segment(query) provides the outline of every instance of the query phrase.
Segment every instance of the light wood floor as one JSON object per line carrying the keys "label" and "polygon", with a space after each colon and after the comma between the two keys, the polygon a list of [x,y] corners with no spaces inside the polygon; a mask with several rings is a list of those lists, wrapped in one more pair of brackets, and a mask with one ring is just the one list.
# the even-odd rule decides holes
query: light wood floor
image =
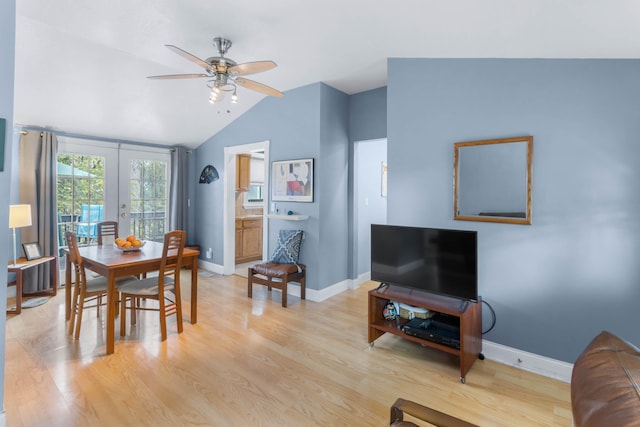
{"label": "light wood floor", "polygon": [[[5,384],[5,405],[7,426],[305,426],[388,426],[389,408],[397,397],[408,398],[483,426],[571,426],[569,385],[487,360],[476,362],[466,378],[466,384],[460,384],[456,357],[391,336],[382,336],[371,350],[367,342],[367,292],[372,282],[319,303],[289,297],[289,308],[281,308],[279,290],[270,294],[257,285],[252,301],[246,297],[246,279],[238,276],[199,277],[199,324],[185,322],[183,335],[176,334],[175,317],[169,320],[167,341],[161,344],[156,313],[148,312],[123,340],[116,334],[115,355],[105,356],[103,317],[97,318],[93,309],[85,316],[79,342],[66,337],[63,292],[43,306],[24,310],[7,318]],[[184,272],[183,284],[189,282],[188,272]],[[182,296],[190,296],[186,285]]]}

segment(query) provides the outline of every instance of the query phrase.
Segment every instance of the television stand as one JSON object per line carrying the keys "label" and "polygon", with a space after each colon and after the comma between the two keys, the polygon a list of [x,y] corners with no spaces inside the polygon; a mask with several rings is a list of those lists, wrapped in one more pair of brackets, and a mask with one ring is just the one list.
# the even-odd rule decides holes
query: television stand
{"label": "television stand", "polygon": [[[466,301],[462,303],[457,299],[392,285],[375,288],[369,291],[368,314],[368,340],[371,347],[376,339],[386,333],[390,333],[411,341],[458,356],[460,364],[460,381],[464,384],[466,375],[477,358],[484,359],[482,352],[482,304],[480,296],[476,303]],[[400,318],[393,320],[384,319],[383,310],[388,301],[395,301],[430,310],[439,313],[459,318],[460,327],[459,338],[459,346],[422,338],[405,333],[402,328],[409,320]]]}

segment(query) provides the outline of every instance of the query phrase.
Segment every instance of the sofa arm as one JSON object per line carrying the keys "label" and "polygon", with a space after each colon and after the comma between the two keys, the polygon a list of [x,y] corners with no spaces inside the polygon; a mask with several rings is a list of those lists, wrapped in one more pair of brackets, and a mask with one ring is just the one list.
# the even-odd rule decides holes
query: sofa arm
{"label": "sofa arm", "polygon": [[424,406],[414,402],[398,398],[391,408],[390,419],[390,427],[412,427],[417,425],[410,422],[404,421],[404,413],[427,422],[438,427],[479,427],[475,425],[452,416]]}
{"label": "sofa arm", "polygon": [[574,425],[578,427],[613,426],[624,426],[637,425],[640,417],[640,352],[635,346],[608,332],[604,331],[593,339],[576,361],[572,370],[571,387],[571,400]]}

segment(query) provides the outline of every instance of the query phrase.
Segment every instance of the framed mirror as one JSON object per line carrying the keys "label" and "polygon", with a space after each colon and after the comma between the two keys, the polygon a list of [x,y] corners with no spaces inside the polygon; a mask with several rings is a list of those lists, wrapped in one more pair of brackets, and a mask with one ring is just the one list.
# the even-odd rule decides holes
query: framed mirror
{"label": "framed mirror", "polygon": [[510,138],[460,142],[454,144],[454,220],[460,220],[507,223],[516,224],[532,224],[532,171],[533,137],[529,136]]}

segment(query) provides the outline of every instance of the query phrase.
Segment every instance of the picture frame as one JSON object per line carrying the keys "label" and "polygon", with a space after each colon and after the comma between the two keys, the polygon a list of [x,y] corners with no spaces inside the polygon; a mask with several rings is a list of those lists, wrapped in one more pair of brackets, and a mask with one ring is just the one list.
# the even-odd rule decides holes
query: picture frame
{"label": "picture frame", "polygon": [[38,242],[32,242],[30,243],[23,243],[23,249],[25,257],[28,261],[38,259],[43,257],[41,248]]}
{"label": "picture frame", "polygon": [[272,194],[271,201],[313,202],[314,170],[314,158],[301,159],[280,161],[273,161],[271,170],[272,174],[271,186],[272,190]]}

